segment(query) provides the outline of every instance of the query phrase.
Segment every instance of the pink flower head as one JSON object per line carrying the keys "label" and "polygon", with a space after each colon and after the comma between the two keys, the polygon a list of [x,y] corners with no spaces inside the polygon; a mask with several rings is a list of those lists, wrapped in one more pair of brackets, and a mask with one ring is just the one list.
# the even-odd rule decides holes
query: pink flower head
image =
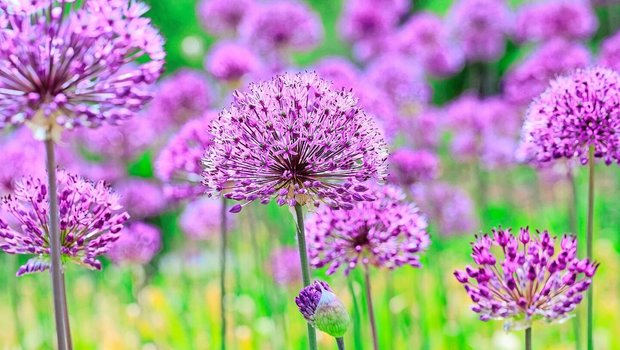
{"label": "pink flower head", "polygon": [[353,63],[346,59],[341,57],[325,57],[315,64],[315,68],[318,75],[322,78],[332,83],[332,85],[338,89],[352,89],[357,90],[358,81],[360,74],[359,70]]}
{"label": "pink flower head", "polygon": [[618,71],[620,71],[620,31],[610,37],[605,39],[602,44],[599,59],[599,64],[605,67]]}
{"label": "pink flower head", "polygon": [[413,188],[413,196],[417,201],[423,211],[429,215],[430,223],[436,226],[438,234],[444,236],[451,236],[473,231],[477,226],[477,221],[474,204],[467,192],[455,186],[446,183],[436,182],[424,183]]}
{"label": "pink flower head", "polygon": [[596,15],[589,1],[585,0],[547,0],[545,1],[526,4],[519,10],[516,19],[515,37],[520,41],[544,41],[556,38],[563,38],[569,40],[587,39],[595,33],[598,25]]}
{"label": "pink flower head", "polygon": [[235,34],[239,26],[243,20],[249,13],[255,9],[256,5],[255,0],[201,0],[198,6],[197,10],[201,23],[206,30],[210,33],[218,35]]}
{"label": "pink flower head", "polygon": [[402,147],[396,150],[390,154],[389,159],[390,165],[388,179],[389,182],[406,188],[414,184],[424,181],[433,180],[438,176],[440,164],[439,158],[432,152],[425,150],[414,150]]}
{"label": "pink flower head", "polygon": [[240,43],[224,41],[217,44],[213,48],[206,59],[205,64],[207,71],[217,79],[221,81],[234,84],[239,82],[245,77],[249,75],[256,74],[261,68],[261,62],[257,55],[246,45]]}
{"label": "pink flower head", "polygon": [[[181,215],[179,221],[180,227],[187,237],[193,240],[208,240],[218,236],[221,230],[221,214],[222,203],[221,201],[205,198],[200,198],[188,204]],[[233,227],[234,217],[229,213],[227,213],[227,228],[230,229]]]}
{"label": "pink flower head", "polygon": [[122,204],[133,218],[144,218],[156,216],[160,214],[165,210],[167,205],[161,185],[148,179],[134,178],[127,178],[117,183],[115,187],[121,197]]}
{"label": "pink flower head", "polygon": [[161,249],[161,232],[156,226],[141,222],[133,222],[123,229],[118,240],[113,243],[106,255],[116,264],[121,265],[125,264],[128,265],[143,265],[149,263]]}
{"label": "pink flower head", "polygon": [[0,163],[7,165],[0,167],[0,194],[4,195],[14,190],[15,182],[21,178],[28,175],[42,178],[46,175],[43,165],[45,161],[44,156],[45,152],[42,144],[34,139],[28,130],[23,129],[10,134],[2,135],[0,139]]}

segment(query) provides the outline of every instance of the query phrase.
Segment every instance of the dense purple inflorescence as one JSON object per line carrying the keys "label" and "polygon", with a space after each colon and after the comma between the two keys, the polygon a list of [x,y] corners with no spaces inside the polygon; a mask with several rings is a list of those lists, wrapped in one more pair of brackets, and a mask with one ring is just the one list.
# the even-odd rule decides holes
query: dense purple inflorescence
{"label": "dense purple inflorescence", "polygon": [[[149,7],[140,2],[95,0],[85,2],[40,0],[27,1],[3,1],[0,5],[0,109],[0,127],[29,123],[38,139],[59,139],[61,130],[82,126],[93,127],[126,119],[142,108],[151,96],[149,87],[159,77],[165,56],[162,39],[148,18],[142,17]],[[148,62],[139,64],[127,64],[140,58],[148,58]]]}
{"label": "dense purple inflorescence", "polygon": [[224,41],[215,45],[210,52],[205,62],[205,66],[207,70],[212,76],[221,81],[232,84],[237,84],[241,82],[242,78],[249,75],[256,74],[261,68],[261,63],[259,57],[246,45],[240,43]]}
{"label": "dense purple inflorescence", "polygon": [[[211,125],[214,142],[204,159],[204,170],[205,183],[211,195],[220,194],[227,198],[246,203],[256,200],[266,203],[275,197],[279,205],[317,205],[324,203],[331,207],[349,209],[354,207],[353,202],[373,200],[373,196],[363,182],[372,179],[381,179],[385,178],[387,150],[381,135],[373,120],[360,109],[353,94],[344,90],[336,91],[326,82],[313,73],[277,75],[269,81],[253,84],[244,92],[236,91],[232,105],[223,111]],[[232,212],[241,211],[243,203],[231,207]]]}
{"label": "dense purple inflorescence", "polygon": [[256,4],[254,0],[202,0],[198,5],[197,11],[202,24],[209,33],[220,35],[227,35],[235,34],[244,18],[253,10]]}
{"label": "dense purple inflorescence", "polygon": [[143,265],[149,263],[161,248],[161,232],[156,226],[141,222],[133,222],[123,229],[118,240],[113,243],[106,255],[115,263],[121,265],[125,264],[130,265]]}
{"label": "dense purple inflorescence", "polygon": [[392,269],[406,265],[420,268],[419,254],[425,250],[431,242],[426,231],[427,221],[414,204],[405,201],[405,194],[398,188],[390,185],[380,186],[376,185],[371,187],[372,193],[378,198],[373,202],[358,202],[352,210],[336,210],[326,207],[319,208],[306,224],[308,251],[311,265],[317,268],[328,266],[327,274],[332,274],[342,266],[346,275],[359,264],[371,265]]}
{"label": "dense purple inflorescence", "polygon": [[416,183],[434,179],[438,176],[440,164],[440,160],[435,153],[425,150],[415,150],[403,147],[396,150],[389,155],[389,170],[388,181],[394,184],[407,188]]}
{"label": "dense purple inflorescence", "polygon": [[523,128],[520,152],[525,155],[525,159],[534,163],[545,163],[560,158],[577,158],[584,164],[588,162],[589,147],[594,147],[594,157],[603,159],[607,165],[620,160],[620,74],[609,69],[596,67],[577,71],[572,74],[555,79],[547,90],[529,106]]}
{"label": "dense purple inflorescence", "polygon": [[167,205],[161,184],[145,178],[127,177],[115,184],[115,188],[120,196],[122,205],[133,218],[144,218],[157,216],[165,210]]}
{"label": "dense purple inflorescence", "polygon": [[[130,216],[122,210],[117,194],[113,194],[103,182],[92,183],[63,171],[58,171],[58,190],[62,255],[64,260],[72,262],[95,269],[101,269],[101,264],[96,258],[107,251],[111,243],[117,240],[125,222]],[[46,183],[38,178],[27,177],[16,183],[14,192],[2,199],[1,210],[4,214],[11,216],[0,220],[0,248],[10,254],[27,254],[38,255],[18,269],[17,276],[42,271],[49,269],[49,217],[48,188]]]}
{"label": "dense purple inflorescence", "polygon": [[531,236],[527,227],[521,229],[518,237],[512,234],[510,230],[498,229],[492,230],[492,236],[486,235],[479,237],[472,245],[472,254],[476,267],[468,266],[463,270],[457,270],[454,274],[457,280],[462,283],[474,303],[472,310],[480,315],[480,320],[487,321],[493,319],[505,320],[506,330],[529,328],[534,321],[541,320],[549,322],[565,320],[583,299],[583,295],[590,285],[598,264],[585,259],[581,260],[577,258],[577,245],[576,238],[572,236],[563,236],[559,251],[556,255],[555,239],[546,231]]}
{"label": "dense purple inflorescence", "polygon": [[[179,226],[187,237],[193,240],[209,240],[220,234],[221,230],[221,209],[222,203],[221,201],[205,198],[200,198],[188,204],[179,218]],[[227,214],[227,229],[234,228],[234,218],[232,214]]]}

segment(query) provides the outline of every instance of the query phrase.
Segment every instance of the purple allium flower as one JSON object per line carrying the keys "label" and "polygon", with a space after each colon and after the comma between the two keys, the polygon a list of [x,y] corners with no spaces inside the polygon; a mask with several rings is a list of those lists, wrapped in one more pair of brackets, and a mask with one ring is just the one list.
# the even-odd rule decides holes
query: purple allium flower
{"label": "purple allium flower", "polygon": [[303,288],[295,299],[297,305],[300,312],[303,316],[311,325],[324,332],[336,338],[342,337],[346,332],[350,323],[350,318],[346,309],[342,303],[336,296],[325,281],[316,280],[311,284]]}
{"label": "purple allium flower", "polygon": [[299,252],[297,248],[284,247],[277,249],[272,252],[270,263],[271,272],[275,282],[281,285],[288,285],[300,281],[302,277],[301,272],[301,265],[299,257]]}
{"label": "purple allium flower", "polygon": [[353,63],[346,59],[341,57],[325,57],[315,64],[315,68],[318,75],[325,80],[330,81],[335,88],[340,89],[357,89],[358,79],[360,74],[359,70]]}
{"label": "purple allium flower", "polygon": [[156,226],[141,222],[133,222],[125,227],[121,232],[119,239],[112,244],[106,255],[116,264],[121,265],[125,264],[130,265],[134,264],[139,265],[148,264],[161,249],[161,232]]}
{"label": "purple allium flower", "polygon": [[490,61],[498,58],[505,52],[506,38],[512,29],[512,15],[508,6],[505,0],[460,0],[455,3],[451,9],[447,23],[451,23],[452,33],[461,45],[467,60],[474,61]]}
{"label": "purple allium flower", "polygon": [[254,10],[256,5],[254,0],[202,0],[199,4],[197,10],[201,23],[209,33],[220,35],[233,34],[237,32],[239,26],[243,20],[250,12]]}
{"label": "purple allium flower", "polygon": [[234,42],[223,41],[217,44],[213,48],[206,59],[205,64],[207,71],[217,79],[228,83],[237,84],[246,76],[258,72],[261,68],[261,62],[257,55],[246,45]]}
{"label": "purple allium flower", "polygon": [[[370,84],[360,84],[354,92],[359,99],[359,104],[367,114],[372,115],[376,120],[386,139],[391,140],[398,132],[402,130],[399,117],[401,116],[397,107],[392,101],[392,99],[388,94],[388,93]],[[415,106],[410,106],[414,109],[415,109]],[[404,110],[401,114],[405,114]]]}
{"label": "purple allium flower", "polygon": [[422,210],[429,215],[430,220],[432,224],[437,225],[438,235],[447,236],[463,233],[470,232],[477,227],[477,220],[473,201],[467,193],[460,188],[444,183],[437,182],[435,183],[425,183],[414,187],[413,192],[413,196],[418,202]]}
{"label": "purple allium flower", "polygon": [[4,164],[5,166],[0,167],[0,194],[4,195],[13,191],[16,180],[28,175],[43,178],[46,172],[40,164],[44,164],[44,152],[43,145],[32,137],[32,133],[25,129],[22,129],[10,134],[5,134],[0,137],[0,164]]}
{"label": "purple allium flower", "polygon": [[[220,234],[221,226],[221,216],[220,214],[222,205],[221,200],[216,200],[205,198],[201,198],[189,203],[184,210],[179,219],[179,225],[182,230],[190,239],[197,240],[208,240]],[[228,229],[234,228],[234,218],[232,214],[227,214],[227,221]]]}
{"label": "purple allium flower", "polygon": [[409,115],[406,113],[399,115],[398,122],[399,129],[411,144],[417,149],[436,150],[439,146],[443,132],[442,117],[442,111],[428,106],[422,110]]}
{"label": "purple allium flower", "polygon": [[586,259],[581,260],[577,258],[577,242],[574,236],[563,236],[559,251],[556,255],[555,239],[546,231],[531,236],[528,228],[521,229],[518,237],[513,235],[510,229],[504,230],[500,228],[492,230],[492,236],[486,235],[478,238],[472,245],[472,254],[476,267],[467,266],[465,270],[458,270],[454,272],[456,279],[465,286],[466,291],[474,303],[472,310],[480,315],[482,322],[494,319],[505,320],[505,329],[510,330],[527,329],[536,321],[541,320],[549,322],[565,320],[583,299],[583,294],[590,286],[591,280],[599,265]]}
{"label": "purple allium flower", "polygon": [[265,52],[286,50],[303,51],[313,49],[323,39],[323,28],[320,16],[302,2],[279,0],[263,4],[248,14],[240,29],[241,37],[248,43]]}
{"label": "purple allium flower", "polygon": [[599,59],[599,64],[605,67],[618,71],[620,71],[620,30],[617,33],[610,37],[605,39],[601,45],[601,49]]}
{"label": "purple allium flower", "polygon": [[308,251],[311,265],[317,268],[328,266],[327,274],[332,274],[343,265],[346,275],[360,263],[392,269],[406,265],[420,268],[419,254],[425,250],[431,242],[426,231],[427,221],[414,204],[405,201],[405,193],[398,188],[390,185],[381,186],[373,185],[371,191],[377,199],[370,202],[358,202],[352,210],[341,211],[326,207],[319,208],[306,224]]}
{"label": "purple allium flower", "polygon": [[133,218],[143,218],[156,216],[162,213],[166,208],[166,200],[161,185],[148,179],[147,178],[127,178],[115,184],[115,188],[121,197],[121,203]]}
{"label": "purple allium flower", "polygon": [[[109,188],[102,182],[92,183],[74,175],[59,170],[58,175],[58,193],[59,201],[61,242],[63,261],[70,261],[89,268],[100,269],[102,264],[95,258],[107,251],[111,243],[117,240],[125,222],[130,216],[122,208],[117,195],[110,192]],[[0,249],[10,254],[25,254],[38,255],[19,268],[17,276],[30,273],[44,271],[49,268],[49,236],[49,215],[48,190],[46,182],[38,178],[26,177],[16,183],[14,193],[3,198],[0,209],[4,215],[11,215],[11,218],[0,219]],[[14,221],[16,225],[6,224]]]}
{"label": "purple allium flower", "polygon": [[398,149],[391,153],[388,159],[390,165],[389,170],[388,181],[394,184],[404,187],[408,187],[419,182],[435,179],[438,175],[440,166],[440,161],[435,153],[425,150],[415,150],[403,147]]}
{"label": "purple allium flower", "polygon": [[620,163],[620,76],[617,72],[604,68],[595,67],[576,71],[571,75],[560,77],[551,82],[550,87],[529,106],[522,132],[521,148],[527,150],[528,158],[535,163],[544,163],[560,158],[577,158],[584,164],[588,162],[588,148],[594,146],[594,157],[603,159],[608,165],[615,161]]}
{"label": "purple allium flower", "polygon": [[149,109],[149,114],[164,126],[180,126],[190,119],[201,116],[211,105],[213,98],[213,94],[205,75],[197,71],[184,69],[178,72],[162,81],[156,93]]}
{"label": "purple allium flower", "polygon": [[570,40],[587,39],[595,33],[598,25],[596,15],[588,0],[547,0],[546,1],[526,4],[519,10],[516,17],[515,34],[518,41],[545,41],[554,38],[562,38]]}
{"label": "purple allium flower", "polygon": [[178,200],[188,198],[192,198],[204,193],[204,189],[200,185],[202,169],[201,162],[206,150],[210,148],[213,144],[213,136],[208,132],[210,124],[217,116],[214,112],[206,112],[202,118],[192,120],[185,124],[177,134],[171,138],[167,146],[163,148],[155,164],[156,173],[159,178],[166,183],[165,188],[165,192],[167,197]]}
{"label": "purple allium flower", "polygon": [[[126,119],[139,110],[150,98],[149,86],[158,78],[163,66],[164,53],[162,38],[147,18],[141,17],[149,8],[140,2],[96,0],[64,6],[53,0],[33,0],[29,1],[3,1],[0,5],[0,99],[0,128],[26,123],[32,127],[38,139],[59,138],[61,130],[82,126],[93,127]],[[149,58],[147,63],[129,65],[139,58]]]}
{"label": "purple allium flower", "polygon": [[424,66],[425,70],[433,75],[440,76],[444,76],[456,73],[462,68],[464,61],[464,56],[460,47],[454,43],[449,32],[448,28],[438,16],[429,12],[420,12],[411,17],[402,27],[397,34],[398,48],[401,52],[415,56]]}
{"label": "purple allium flower", "polygon": [[584,68],[589,65],[591,59],[590,54],[587,48],[581,44],[567,41],[563,39],[555,39],[544,44],[531,53],[527,59],[509,72],[506,77],[504,87],[504,93],[508,101],[520,105],[527,105],[533,99],[544,91],[552,79],[559,75],[565,74],[579,68]]}
{"label": "purple allium flower", "polygon": [[230,211],[239,212],[246,203],[256,200],[266,203],[276,197],[279,205],[317,205],[322,202],[331,207],[349,209],[353,207],[352,202],[372,200],[373,196],[362,183],[371,179],[384,179],[386,169],[387,149],[380,132],[373,120],[360,109],[353,94],[343,90],[335,91],[330,84],[313,73],[286,74],[276,76],[269,81],[249,85],[247,92],[236,91],[232,105],[219,114],[219,118],[212,123],[211,131],[214,136],[214,144],[208,151],[204,161],[204,181],[211,195],[221,193],[227,198],[243,202],[232,207]]}

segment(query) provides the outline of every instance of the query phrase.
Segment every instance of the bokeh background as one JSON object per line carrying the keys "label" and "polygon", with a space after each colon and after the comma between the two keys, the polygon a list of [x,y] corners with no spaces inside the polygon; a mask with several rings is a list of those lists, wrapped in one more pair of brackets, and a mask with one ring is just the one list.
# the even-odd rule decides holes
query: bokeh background
{"label": "bokeh background", "polygon": [[[540,171],[516,163],[487,167],[478,160],[463,161],[454,154],[451,143],[460,128],[442,130],[437,153],[441,160],[441,172],[437,181],[451,185],[436,204],[448,211],[454,221],[462,222],[462,229],[443,233],[430,213],[432,246],[422,259],[423,269],[403,268],[393,271],[373,271],[374,295],[381,346],[385,349],[522,349],[521,333],[505,333],[500,322],[481,323],[469,309],[470,300],[451,273],[469,262],[470,246],[474,234],[496,226],[545,228],[558,235],[571,231],[572,192],[577,194],[578,235],[583,236],[585,229],[586,168],[576,167],[574,184],[560,171]],[[68,297],[75,349],[217,349],[219,344],[218,235],[202,241],[190,240],[178,224],[184,205],[167,206],[143,219],[161,229],[163,240],[161,251],[147,265],[112,264],[107,258],[101,272],[87,271],[71,266],[67,268]],[[229,312],[229,349],[304,349],[306,345],[305,323],[298,312],[293,301],[301,282],[277,283],[278,268],[286,267],[287,261],[273,262],[274,251],[295,246],[294,223],[287,209],[271,205],[250,207],[237,216],[230,236],[227,307]],[[595,279],[595,333],[597,350],[620,349],[620,212],[618,202],[620,175],[617,165],[606,166],[597,164],[596,231],[595,254],[601,265]],[[45,273],[15,279],[16,266],[26,258],[2,255],[0,261],[0,346],[4,349],[50,349],[54,347],[54,328],[49,277]],[[196,0],[150,0],[150,16],[166,38],[167,57],[166,74],[171,75],[186,67],[203,72],[204,57],[219,39],[206,33],[196,15]],[[337,24],[345,6],[342,0],[310,0],[306,3],[320,15],[325,33],[321,43],[310,51],[292,53],[287,64],[295,69],[310,69],[325,56],[340,56],[350,60],[363,70],[368,62],[357,58],[350,43],[342,39]],[[330,277],[318,270],[313,275],[327,280],[351,311],[353,324],[345,339],[350,349],[370,349],[370,339],[361,275],[357,270],[347,278],[340,272]],[[426,80],[432,89],[431,105],[436,106],[439,114],[446,113],[453,101],[476,85],[481,78],[480,63],[466,63],[461,70],[442,78],[430,77]],[[501,96],[505,77],[525,61],[541,45],[536,43],[518,43],[507,35],[504,55],[485,64],[490,94]],[[620,6],[613,4],[593,5],[598,24],[595,33],[582,41],[595,63],[602,41],[620,28]],[[572,320],[561,324],[535,326],[534,347],[538,349],[575,349],[575,334]],[[139,155],[123,160],[124,177],[155,183],[153,161],[168,135],[160,134]],[[444,17],[455,3],[447,0],[417,0],[401,21],[420,11],[429,11]],[[212,109],[216,110],[226,104],[230,91],[210,78],[212,85]],[[94,151],[82,156],[105,168],[105,158]],[[333,348],[332,339],[320,334],[320,348]],[[409,135],[393,141],[395,145],[406,144],[416,135]],[[525,1],[509,1],[511,9],[518,9]],[[566,54],[561,49],[549,62]],[[516,113],[521,116],[525,108],[515,108]],[[157,199],[141,198],[148,203]],[[362,78],[359,89],[365,89]]]}

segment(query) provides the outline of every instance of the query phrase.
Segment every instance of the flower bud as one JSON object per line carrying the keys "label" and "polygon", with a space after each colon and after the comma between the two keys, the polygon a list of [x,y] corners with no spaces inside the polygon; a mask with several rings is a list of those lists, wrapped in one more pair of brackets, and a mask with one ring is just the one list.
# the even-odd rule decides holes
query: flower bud
{"label": "flower bud", "polygon": [[326,282],[316,280],[314,283],[302,289],[299,295],[295,300],[301,313],[308,322],[316,328],[336,338],[341,337],[345,334],[350,323],[350,318],[346,309],[342,303],[333,292]]}

